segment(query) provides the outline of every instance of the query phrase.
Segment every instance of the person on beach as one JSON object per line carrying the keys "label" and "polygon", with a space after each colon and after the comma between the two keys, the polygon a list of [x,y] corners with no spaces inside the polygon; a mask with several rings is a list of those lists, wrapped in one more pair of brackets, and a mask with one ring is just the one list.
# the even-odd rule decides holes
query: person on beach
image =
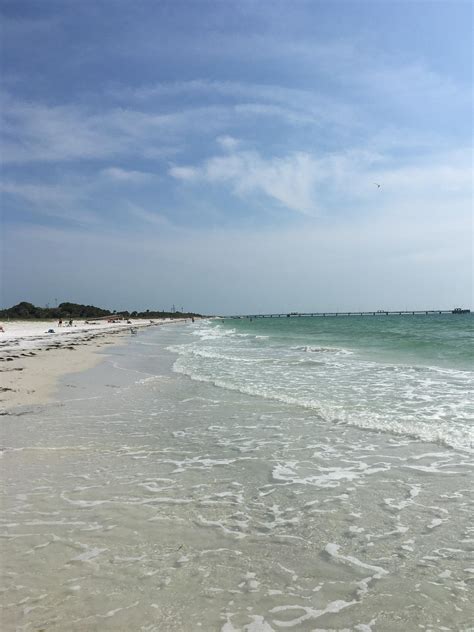
{"label": "person on beach", "polygon": [[58,327],[62,327],[63,322],[62,319],[59,319],[58,323]]}

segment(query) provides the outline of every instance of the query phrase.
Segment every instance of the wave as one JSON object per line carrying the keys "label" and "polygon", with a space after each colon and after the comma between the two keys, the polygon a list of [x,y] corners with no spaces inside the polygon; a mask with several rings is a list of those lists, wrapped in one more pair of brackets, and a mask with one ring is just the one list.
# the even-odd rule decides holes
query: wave
{"label": "wave", "polygon": [[315,353],[330,353],[348,355],[352,355],[353,351],[344,348],[332,347],[328,347],[312,346],[307,345],[303,346],[298,346],[290,347],[292,350],[299,351]]}
{"label": "wave", "polygon": [[225,360],[238,363],[248,364],[252,364],[268,362],[269,359],[265,358],[248,358],[236,356],[231,356],[220,352],[203,349],[191,348],[185,345],[178,345],[176,346],[170,346],[166,348],[166,350],[185,356],[194,356],[207,359]]}
{"label": "wave", "polygon": [[196,381],[211,383],[217,387],[310,410],[328,423],[348,425],[368,430],[385,432],[441,444],[458,449],[472,451],[474,441],[469,424],[470,403],[468,395],[472,377],[471,372],[459,369],[408,364],[396,364],[365,359],[359,352],[344,347],[325,345],[288,345],[288,339],[266,337],[262,339],[253,334],[240,334],[235,330],[213,325],[204,327],[194,333],[194,343],[171,346],[167,349],[179,356],[174,365],[174,370]]}
{"label": "wave", "polygon": [[387,432],[399,436],[403,436],[437,444],[467,452],[474,453],[472,432],[467,428],[455,428],[449,423],[432,427],[426,422],[422,422],[418,419],[397,419],[388,415],[381,415],[368,410],[358,414],[350,413],[339,404],[332,404],[315,399],[298,397],[274,390],[270,387],[261,385],[238,384],[222,379],[192,371],[189,367],[184,367],[175,361],[173,369],[178,373],[185,375],[195,381],[209,383],[217,387],[252,396],[272,400],[306,409],[313,410],[323,421],[356,427],[366,430]]}

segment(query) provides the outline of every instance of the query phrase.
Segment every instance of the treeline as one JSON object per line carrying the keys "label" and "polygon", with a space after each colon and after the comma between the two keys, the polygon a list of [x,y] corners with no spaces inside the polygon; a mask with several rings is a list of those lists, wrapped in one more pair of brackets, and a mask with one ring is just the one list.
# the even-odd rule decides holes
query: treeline
{"label": "treeline", "polygon": [[89,305],[85,305],[66,302],[52,308],[48,307],[39,307],[27,302],[22,302],[10,308],[0,310],[0,319],[24,320],[45,319],[90,319],[110,316],[110,318],[145,318],[149,319],[162,318],[183,318],[200,317],[200,314],[193,313],[156,311],[152,310],[140,311],[125,311],[117,312],[104,309]]}

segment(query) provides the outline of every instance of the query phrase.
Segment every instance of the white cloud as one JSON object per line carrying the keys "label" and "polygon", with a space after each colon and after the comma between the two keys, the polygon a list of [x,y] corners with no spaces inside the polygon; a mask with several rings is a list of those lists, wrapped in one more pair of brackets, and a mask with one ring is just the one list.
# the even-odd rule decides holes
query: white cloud
{"label": "white cloud", "polygon": [[[293,86],[253,82],[196,80],[146,85],[140,88],[116,88],[106,94],[121,103],[122,107],[104,107],[100,109],[67,104],[55,105],[6,97],[2,105],[3,129],[5,135],[3,156],[6,163],[108,158],[126,155],[156,157],[172,154],[188,134],[205,136],[214,133],[218,135],[217,142],[225,149],[236,149],[235,140],[228,132],[244,122],[257,124],[260,119],[278,120],[296,128],[303,126],[313,133],[330,128],[332,133],[341,134],[347,147],[347,133],[352,135],[363,129],[367,135],[381,134],[387,125],[385,118],[387,110],[397,119],[398,135],[409,136],[400,128],[400,121],[409,121],[407,114],[416,115],[417,133],[424,116],[432,110],[444,118],[469,102],[469,95],[463,87],[416,61],[400,65],[386,59],[376,60],[352,47],[342,46],[312,46],[303,42],[290,44],[287,52],[289,56],[311,57],[311,51],[325,73],[331,74],[331,80],[344,84],[344,97],[335,90],[321,90],[317,84],[305,89]],[[182,95],[189,97],[194,106],[183,109],[179,102]],[[165,110],[162,104],[162,96],[171,99]]]}
{"label": "white cloud", "polygon": [[375,56],[370,45],[361,39],[329,41],[287,38],[267,32],[263,34],[211,33],[207,53],[219,50],[219,56],[235,58],[242,62],[256,57],[260,65],[270,62],[282,68],[283,77],[295,67],[297,78],[301,72],[306,77],[303,90],[300,81],[283,80],[284,84],[200,79],[144,85],[138,88],[116,88],[113,93],[118,99],[148,101],[191,94],[197,101],[201,98],[224,99],[241,108],[253,108],[255,112],[272,111],[274,115],[290,117],[301,122],[331,123],[339,127],[348,125],[373,124],[375,111],[377,119],[395,111],[403,117],[416,112],[421,117],[432,109],[444,116],[443,110],[449,112],[468,107],[472,99],[470,86],[436,70],[423,59],[408,52],[401,57],[398,50],[396,55],[379,48]]}
{"label": "white cloud", "polygon": [[187,181],[191,181],[196,179],[200,171],[192,167],[184,166],[180,167],[178,166],[174,166],[169,169],[168,173],[174,178],[180,180]]}
{"label": "white cloud", "polygon": [[184,95],[190,95],[197,102],[204,98],[212,103],[218,103],[229,112],[243,116],[267,116],[276,117],[293,124],[331,124],[340,127],[356,124],[357,120],[352,107],[317,90],[311,90],[273,84],[263,84],[255,82],[229,81],[216,81],[197,79],[196,80],[153,84],[131,89],[126,87],[116,88],[109,93],[120,102],[156,103],[163,97],[180,98]]}
{"label": "white cloud", "polygon": [[231,151],[236,149],[240,143],[240,141],[232,136],[225,135],[223,136],[219,136],[216,140],[220,147],[225,150]]}
{"label": "white cloud", "polygon": [[115,153],[120,145],[121,138],[111,136],[107,131],[111,127],[78,107],[58,106],[51,106],[35,103],[27,103],[8,99],[1,110],[4,120],[3,129],[8,138],[3,142],[5,163],[19,163],[35,161],[68,160],[83,158],[95,158]]}
{"label": "white cloud", "polygon": [[256,152],[241,152],[223,156],[219,156],[209,159],[201,168],[185,167],[174,167],[169,170],[169,174],[176,179],[190,181],[204,181],[214,183],[228,184],[236,194],[244,197],[254,194],[263,193],[287,207],[302,213],[311,213],[314,209],[312,190],[317,177],[315,161],[309,156],[305,154],[296,154],[285,158],[266,161]]}
{"label": "white cloud", "polygon": [[263,193],[286,207],[301,213],[310,214],[315,212],[314,187],[318,177],[317,163],[310,155],[303,153],[298,153],[282,158],[276,158],[269,160],[264,160],[257,152],[242,152],[228,156],[211,158],[204,167],[204,178],[211,182],[219,182],[230,183],[236,193],[242,196],[246,196],[256,193]]}
{"label": "white cloud", "polygon": [[132,183],[139,183],[144,181],[150,178],[152,174],[145,172],[134,170],[128,170],[118,167],[108,167],[110,168],[103,169],[101,173],[105,176],[113,180],[121,182]]}
{"label": "white cloud", "polygon": [[97,111],[77,106],[47,105],[40,103],[27,103],[6,98],[1,111],[3,119],[2,127],[4,138],[2,144],[4,164],[18,164],[31,162],[70,161],[84,159],[94,160],[122,156],[140,156],[152,158],[174,155],[183,139],[199,130],[201,136],[218,133],[241,121],[243,117],[253,120],[256,115],[286,117],[288,113],[283,109],[271,112],[267,107],[258,112],[254,109],[239,110],[230,104],[210,105],[165,113],[113,108]]}
{"label": "white cloud", "polygon": [[378,160],[377,155],[366,152],[349,152],[338,155],[331,155],[321,158],[302,152],[296,152],[282,157],[264,158],[256,151],[241,151],[211,158],[199,167],[174,167],[169,173],[175,178],[228,185],[235,195],[248,199],[253,195],[264,195],[291,210],[308,215],[316,215],[320,212],[322,199],[321,189],[334,189],[345,184],[347,188],[355,178],[356,171],[362,167],[366,168]]}
{"label": "white cloud", "polygon": [[142,112],[137,110],[112,108],[97,111],[77,106],[52,106],[39,103],[31,103],[5,98],[1,112],[3,118],[2,129],[5,138],[2,143],[4,163],[17,163],[61,161],[69,161],[83,159],[95,160],[119,156],[149,156],[156,157],[175,153],[177,144],[188,132],[198,129],[203,133],[219,131],[227,126],[235,113],[225,107],[198,107],[168,113]]}
{"label": "white cloud", "polygon": [[[472,199],[472,173],[469,150],[462,150],[414,158],[401,165],[394,163],[390,156],[367,150],[354,150],[318,156],[302,152],[297,152],[281,157],[264,158],[256,151],[239,151],[213,157],[194,167],[175,167],[169,172],[174,178],[194,182],[204,182],[226,186],[233,194],[252,202],[252,196],[263,195],[287,208],[300,213],[314,216],[327,214],[329,208],[351,214],[361,209],[366,214],[375,208],[383,209],[394,204],[426,204],[443,199],[447,205],[453,195],[461,196],[467,203]],[[381,190],[376,189],[374,182],[382,183]]]}

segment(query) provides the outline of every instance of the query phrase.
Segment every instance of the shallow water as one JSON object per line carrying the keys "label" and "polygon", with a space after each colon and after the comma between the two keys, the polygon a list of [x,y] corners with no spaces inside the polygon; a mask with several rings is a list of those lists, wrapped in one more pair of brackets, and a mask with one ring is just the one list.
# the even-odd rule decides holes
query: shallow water
{"label": "shallow water", "polygon": [[[264,632],[275,630],[470,630],[473,614],[470,601],[474,564],[468,553],[472,548],[472,465],[468,445],[449,446],[444,439],[433,443],[415,432],[403,433],[401,428],[364,428],[339,415],[323,416],[320,408],[273,397],[289,385],[295,398],[310,391],[305,377],[285,385],[278,362],[272,363],[281,388],[267,380],[268,393],[249,394],[241,385],[262,386],[261,354],[242,350],[237,341],[218,342],[235,326],[205,323],[194,326],[159,328],[140,333],[125,347],[115,348],[100,367],[65,379],[59,403],[3,417],[3,489],[2,620],[4,630],[201,630]],[[230,357],[200,365],[203,353]],[[311,374],[314,400],[321,375]],[[334,379],[332,387],[335,401],[343,396]],[[233,352],[241,354],[232,377]],[[277,359],[267,345],[267,358]],[[209,373],[218,362],[219,375]]]}
{"label": "shallow water", "polygon": [[472,324],[474,320],[471,316],[437,315],[433,316],[357,317],[336,318],[246,319],[204,324],[195,331],[193,342],[171,347],[180,356],[174,368],[196,380],[205,381],[221,387],[310,409],[326,420],[438,442],[460,449],[472,451],[474,440],[473,428],[474,406],[472,395]]}

